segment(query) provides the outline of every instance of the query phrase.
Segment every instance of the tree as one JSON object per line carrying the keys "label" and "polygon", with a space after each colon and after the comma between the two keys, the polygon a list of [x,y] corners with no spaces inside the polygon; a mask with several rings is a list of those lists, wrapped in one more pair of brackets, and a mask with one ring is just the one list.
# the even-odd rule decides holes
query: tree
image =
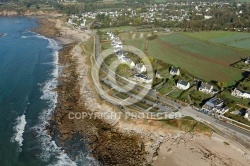
{"label": "tree", "polygon": [[219,82],[217,83],[221,90],[225,90],[223,89],[225,88],[227,84],[224,82]]}
{"label": "tree", "polygon": [[32,2],[25,2],[25,6],[28,8],[30,8],[32,4],[30,3]]}
{"label": "tree", "polygon": [[36,5],[36,9],[40,9],[40,7],[37,3]]}
{"label": "tree", "polygon": [[120,32],[119,29],[115,29],[115,30],[114,34],[117,35],[119,35]]}

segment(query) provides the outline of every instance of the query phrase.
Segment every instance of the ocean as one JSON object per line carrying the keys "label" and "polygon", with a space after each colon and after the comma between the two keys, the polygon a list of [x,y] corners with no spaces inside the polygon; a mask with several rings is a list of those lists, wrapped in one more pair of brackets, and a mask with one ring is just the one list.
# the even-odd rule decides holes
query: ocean
{"label": "ocean", "polygon": [[79,165],[72,161],[64,151],[59,147],[56,144],[47,133],[45,128],[56,105],[57,101],[57,93],[53,90],[57,85],[57,78],[60,71],[58,64],[58,51],[60,47],[55,40],[46,38],[29,30],[38,26],[36,18],[20,17],[0,17],[0,33],[5,33],[0,38],[0,166],[20,166],[67,165]]}

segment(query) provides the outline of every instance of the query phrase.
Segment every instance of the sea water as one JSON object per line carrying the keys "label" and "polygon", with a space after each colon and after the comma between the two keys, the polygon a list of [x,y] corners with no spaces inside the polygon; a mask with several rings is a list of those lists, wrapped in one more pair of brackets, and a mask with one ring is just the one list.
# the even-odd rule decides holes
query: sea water
{"label": "sea water", "polygon": [[52,114],[56,106],[57,100],[57,92],[53,91],[57,84],[57,78],[60,71],[58,64],[58,51],[60,47],[55,40],[50,39],[29,30],[37,26],[37,20],[34,18],[20,17],[0,17],[0,33],[5,33],[0,38],[0,166],[18,166],[63,165],[93,165],[88,161],[92,161],[85,153],[79,152],[77,159],[82,158],[82,161],[72,161],[68,155],[54,142],[45,129]]}

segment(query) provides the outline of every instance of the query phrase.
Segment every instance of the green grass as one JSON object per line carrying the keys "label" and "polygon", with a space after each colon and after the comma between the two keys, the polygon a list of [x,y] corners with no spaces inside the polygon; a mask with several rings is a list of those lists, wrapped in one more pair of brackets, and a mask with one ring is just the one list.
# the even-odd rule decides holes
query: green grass
{"label": "green grass", "polygon": [[190,102],[188,96],[193,89],[195,87],[192,87],[182,93],[179,97],[178,99],[187,103],[192,104],[192,99]]}
{"label": "green grass", "polygon": [[168,1],[169,0],[154,0],[156,4],[157,3],[164,3]]}
{"label": "green grass", "polygon": [[[213,43],[205,40],[207,35],[209,36],[208,32],[199,35],[195,33],[176,33],[162,36],[155,40],[149,41],[145,39],[131,39],[125,38],[125,44],[132,45],[144,51],[147,55],[152,57],[158,59],[187,71],[195,77],[208,81],[215,80],[221,82],[226,82],[228,86],[233,84],[242,78],[241,72],[237,69],[230,66],[229,65],[238,61],[242,58],[250,57],[250,52],[242,51],[238,49],[231,47]],[[223,36],[230,35],[230,32],[212,32],[209,39],[211,39]],[[191,34],[194,34],[194,37],[191,37]]]}
{"label": "green grass", "polygon": [[127,57],[133,61],[135,63],[141,63],[140,60],[141,62],[141,58],[134,54],[130,53],[126,54],[126,56]]}
{"label": "green grass", "polygon": [[183,92],[183,90],[177,89],[176,89],[168,95],[169,97],[173,98],[178,99]]}
{"label": "green grass", "polygon": [[128,39],[130,40],[125,40],[124,44],[130,45],[140,49],[140,50],[145,51],[146,40],[144,39]]}
{"label": "green grass", "polygon": [[250,107],[250,103],[249,99],[245,99],[239,98],[232,96],[230,91],[229,90],[225,90],[220,94],[217,96],[224,99],[226,99],[226,105],[230,107],[231,108],[233,108],[237,105],[235,104],[240,104]]}
{"label": "green grass", "polygon": [[225,37],[240,34],[237,32],[221,31],[202,31],[200,32],[183,32],[182,34],[187,36],[201,40],[210,40],[222,37]]}
{"label": "green grass", "polygon": [[92,54],[94,49],[93,50],[94,46],[94,38],[93,37],[89,37],[91,38],[89,39],[84,43],[82,45],[83,48],[85,49],[82,51],[88,54]]}
{"label": "green grass", "polygon": [[127,99],[129,96],[126,94],[121,92],[119,93],[118,93],[114,96],[116,96],[122,99]]}
{"label": "green grass", "polygon": [[163,87],[158,90],[160,93],[165,94],[166,94],[173,90],[172,86],[173,87],[176,86],[174,79],[170,78],[169,78],[165,84],[164,83]]}
{"label": "green grass", "polygon": [[[194,54],[192,55],[200,59],[205,59],[206,57],[206,60],[214,61],[214,63],[218,63],[228,65],[234,62],[239,60],[239,57],[235,56],[236,55],[240,53],[240,52],[233,49],[228,48],[216,45],[205,41],[194,39],[179,33],[174,34],[166,35],[159,38],[167,44],[171,44],[174,48],[174,46],[178,46],[178,48],[180,48],[184,51],[186,51]],[[247,57],[250,55],[246,55],[242,53],[242,57]]]}
{"label": "green grass", "polygon": [[158,38],[158,35],[153,35],[146,38],[148,40],[154,40]]}
{"label": "green grass", "polygon": [[104,50],[111,48],[111,42],[109,41],[107,42],[101,42],[101,49]]}
{"label": "green grass", "polygon": [[195,119],[189,116],[186,116],[181,119],[194,120],[195,120]]}
{"label": "green grass", "polygon": [[229,118],[237,121],[250,126],[250,121],[249,121],[243,117],[242,116],[234,115],[229,112],[228,112],[223,115]]}
{"label": "green grass", "polygon": [[124,77],[131,77],[132,75],[130,69],[130,67],[126,64],[120,64],[116,69],[116,74],[117,74]]}
{"label": "green grass", "polygon": [[184,35],[201,40],[209,41],[210,42],[223,45],[224,46],[230,46],[242,49],[250,49],[250,33],[246,33],[240,32],[242,33],[237,32],[219,31],[211,31],[209,32],[203,32],[187,33],[183,33]]}
{"label": "green grass", "polygon": [[140,101],[140,102],[135,103],[134,105],[135,105],[146,110],[151,107],[153,107],[151,105],[144,103]]}
{"label": "green grass", "polygon": [[105,28],[99,29],[100,31],[105,32],[114,32],[118,30],[120,32],[125,31],[129,31],[135,29],[135,27],[131,26],[119,26],[121,27],[117,27]]}
{"label": "green grass", "polygon": [[230,33],[232,34],[225,36],[216,38],[209,40],[212,42],[221,44],[234,47],[238,48],[249,49],[250,49],[250,33]]}
{"label": "green grass", "polygon": [[211,134],[212,131],[213,130],[204,124],[196,121],[189,117],[183,117],[185,118],[170,120],[165,120],[162,122],[168,125],[175,127],[187,132],[194,132],[203,133],[207,133]]}
{"label": "green grass", "polygon": [[250,92],[250,78],[247,78],[239,84],[238,88],[242,90]]}
{"label": "green grass", "polygon": [[152,102],[156,102],[156,99],[151,97],[148,95],[143,98]]}
{"label": "green grass", "polygon": [[172,87],[164,86],[158,90],[160,93],[165,94],[169,93],[172,89],[170,88]]}
{"label": "green grass", "polygon": [[250,66],[243,61],[241,61],[237,63],[232,65],[234,67],[241,70],[246,70],[250,68]]}
{"label": "green grass", "polygon": [[211,95],[204,93],[203,93],[199,91],[195,90],[191,92],[190,93],[190,97],[193,103],[196,107],[201,107],[204,103],[204,101],[209,99],[210,97],[211,99]]}
{"label": "green grass", "polygon": [[113,54],[112,55],[107,57],[104,61],[107,66],[110,66],[112,63],[113,62],[119,59]]}

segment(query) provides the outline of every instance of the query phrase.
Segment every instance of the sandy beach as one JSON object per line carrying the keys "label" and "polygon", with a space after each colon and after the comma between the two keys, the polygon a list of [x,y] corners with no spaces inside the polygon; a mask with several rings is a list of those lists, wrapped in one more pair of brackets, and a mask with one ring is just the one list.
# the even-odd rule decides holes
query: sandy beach
{"label": "sandy beach", "polygon": [[[97,160],[102,165],[118,165],[122,166],[133,165],[181,166],[188,165],[192,166],[203,165],[240,165],[244,166],[250,164],[249,151],[224,138],[214,133],[209,136],[203,134],[186,132],[176,128],[163,126],[161,122],[146,120],[137,120],[133,119],[125,120],[122,117],[117,119],[92,119],[88,118],[82,119],[69,119],[69,113],[74,112],[93,112],[97,113],[110,112],[119,112],[118,108],[114,107],[99,98],[91,79],[90,72],[90,61],[91,53],[84,52],[82,44],[92,37],[91,32],[73,29],[65,24],[61,18],[47,15],[40,18],[41,27],[36,31],[46,36],[54,38],[63,44],[63,48],[60,53],[59,58],[59,62],[63,69],[59,78],[59,85],[57,89],[59,95],[57,108],[54,115],[51,120],[51,124],[48,128],[49,133],[56,138],[55,131],[59,131],[60,135],[59,143],[63,147],[65,141],[72,139],[78,134],[85,142],[93,158]],[[65,147],[66,152],[70,152],[70,147]]]}

